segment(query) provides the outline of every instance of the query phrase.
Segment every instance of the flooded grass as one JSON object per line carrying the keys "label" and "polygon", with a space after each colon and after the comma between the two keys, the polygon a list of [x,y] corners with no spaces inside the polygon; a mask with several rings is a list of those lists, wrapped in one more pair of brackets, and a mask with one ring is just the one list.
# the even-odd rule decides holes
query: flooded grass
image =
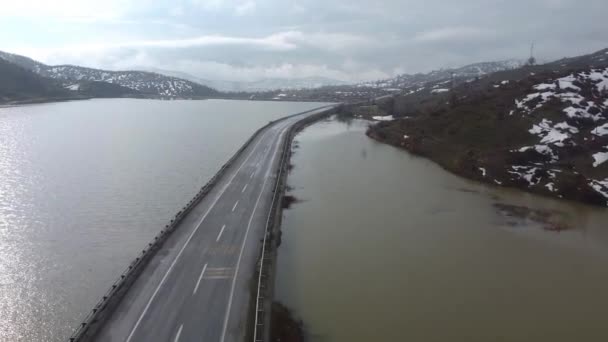
{"label": "flooded grass", "polygon": [[304,342],[304,336],[303,321],[296,319],[292,311],[282,304],[278,302],[273,302],[272,306],[271,327],[271,342]]}
{"label": "flooded grass", "polygon": [[565,222],[565,214],[562,212],[554,210],[530,208],[530,207],[514,205],[502,203],[494,203],[494,207],[503,215],[509,218],[513,218],[518,220],[510,220],[508,223],[512,226],[519,226],[524,227],[528,225],[528,221],[530,221],[541,224],[545,230],[558,232],[573,228]]}
{"label": "flooded grass", "polygon": [[284,195],[282,199],[282,207],[283,209],[287,209],[291,208],[292,205],[298,202],[298,200],[295,196],[291,195]]}

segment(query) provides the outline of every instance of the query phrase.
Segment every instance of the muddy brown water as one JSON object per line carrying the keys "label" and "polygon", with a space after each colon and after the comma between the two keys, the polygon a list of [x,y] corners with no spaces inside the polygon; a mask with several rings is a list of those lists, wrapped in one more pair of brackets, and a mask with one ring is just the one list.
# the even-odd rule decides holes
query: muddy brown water
{"label": "muddy brown water", "polygon": [[303,320],[310,341],[535,341],[608,341],[608,210],[535,196],[514,190],[491,187],[454,176],[427,160],[369,139],[364,134],[367,121],[353,121],[347,124],[334,120],[328,120],[306,128],[296,139],[299,145],[292,160],[294,167],[287,180],[298,202],[284,213],[282,243],[279,249],[276,296]]}

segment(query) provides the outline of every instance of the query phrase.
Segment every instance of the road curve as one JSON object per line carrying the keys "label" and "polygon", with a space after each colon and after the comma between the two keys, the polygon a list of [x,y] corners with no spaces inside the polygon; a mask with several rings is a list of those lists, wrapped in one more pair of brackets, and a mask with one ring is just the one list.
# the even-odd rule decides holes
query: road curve
{"label": "road curve", "polygon": [[276,178],[282,141],[289,127],[308,116],[327,110],[323,108],[315,111],[281,120],[263,130],[224,173],[206,197],[188,213],[179,226],[152,258],[111,315],[92,340],[105,342],[204,341],[231,342],[244,340],[247,328],[248,310],[251,294],[251,287],[255,285],[254,274],[272,198],[272,186]]}

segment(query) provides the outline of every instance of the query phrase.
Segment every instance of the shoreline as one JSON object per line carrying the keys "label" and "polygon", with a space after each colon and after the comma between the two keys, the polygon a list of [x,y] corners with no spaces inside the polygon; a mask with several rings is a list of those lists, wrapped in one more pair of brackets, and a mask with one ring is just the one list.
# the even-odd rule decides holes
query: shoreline
{"label": "shoreline", "polygon": [[[440,157],[433,154],[432,149],[425,145],[422,141],[430,141],[432,137],[418,135],[416,132],[407,131],[407,139],[403,140],[399,143],[394,142],[386,136],[382,138],[384,132],[376,131],[375,126],[371,126],[365,133],[366,136],[378,142],[392,146],[416,156],[424,158],[436,164],[445,170],[457,176],[470,180],[493,186],[515,189],[528,193],[559,200],[575,202],[597,207],[607,208],[606,201],[600,199],[594,194],[590,194],[587,189],[576,187],[560,193],[553,192],[548,189],[527,186],[527,184],[515,182],[502,178],[498,181],[495,176],[489,178],[485,176],[486,170],[482,165],[478,166],[478,161],[474,157],[468,158],[463,157],[459,160],[453,161],[453,165],[447,162]],[[579,182],[581,175],[568,170],[560,170],[559,175],[573,182]],[[453,154],[455,159],[462,157],[455,152]],[[439,145],[445,145],[445,142],[433,141]],[[509,166],[505,163],[502,167],[505,169]]]}
{"label": "shoreline", "polygon": [[270,99],[252,99],[226,96],[224,97],[186,98],[173,98],[151,97],[77,97],[53,98],[38,98],[19,100],[3,101],[5,102],[0,101],[0,108],[7,108],[19,106],[39,104],[55,103],[99,99],[136,99],[147,100],[170,101],[178,100],[185,101],[221,100],[238,101],[263,102],[298,102],[305,103],[322,102],[324,101],[308,100],[290,100],[290,101]]}
{"label": "shoreline", "polygon": [[39,104],[52,103],[56,103],[73,101],[86,100],[93,99],[93,97],[85,97],[75,96],[73,97],[69,97],[47,98],[35,98],[19,100],[12,100],[8,101],[0,102],[0,108],[13,107],[23,105]]}

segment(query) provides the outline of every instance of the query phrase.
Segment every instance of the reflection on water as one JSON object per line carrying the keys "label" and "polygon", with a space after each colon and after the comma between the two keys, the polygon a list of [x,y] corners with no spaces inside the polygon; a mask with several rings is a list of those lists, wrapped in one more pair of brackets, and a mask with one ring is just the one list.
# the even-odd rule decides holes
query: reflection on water
{"label": "reflection on water", "polygon": [[63,341],[141,249],[164,225],[171,216],[180,209],[257,128],[283,115],[317,107],[314,103],[272,103],[237,101],[159,101],[127,99],[84,101],[4,108],[0,108],[0,341]]}
{"label": "reflection on water", "polygon": [[297,137],[300,146],[293,157],[294,168],[289,177],[289,185],[295,189],[290,193],[301,200],[284,213],[282,244],[278,253],[277,298],[295,311],[304,322],[312,341],[599,341],[608,340],[608,266],[608,210],[544,198],[512,190],[490,187],[451,175],[429,161],[368,139],[363,133],[367,122],[357,121],[346,124],[330,120],[309,127]]}

